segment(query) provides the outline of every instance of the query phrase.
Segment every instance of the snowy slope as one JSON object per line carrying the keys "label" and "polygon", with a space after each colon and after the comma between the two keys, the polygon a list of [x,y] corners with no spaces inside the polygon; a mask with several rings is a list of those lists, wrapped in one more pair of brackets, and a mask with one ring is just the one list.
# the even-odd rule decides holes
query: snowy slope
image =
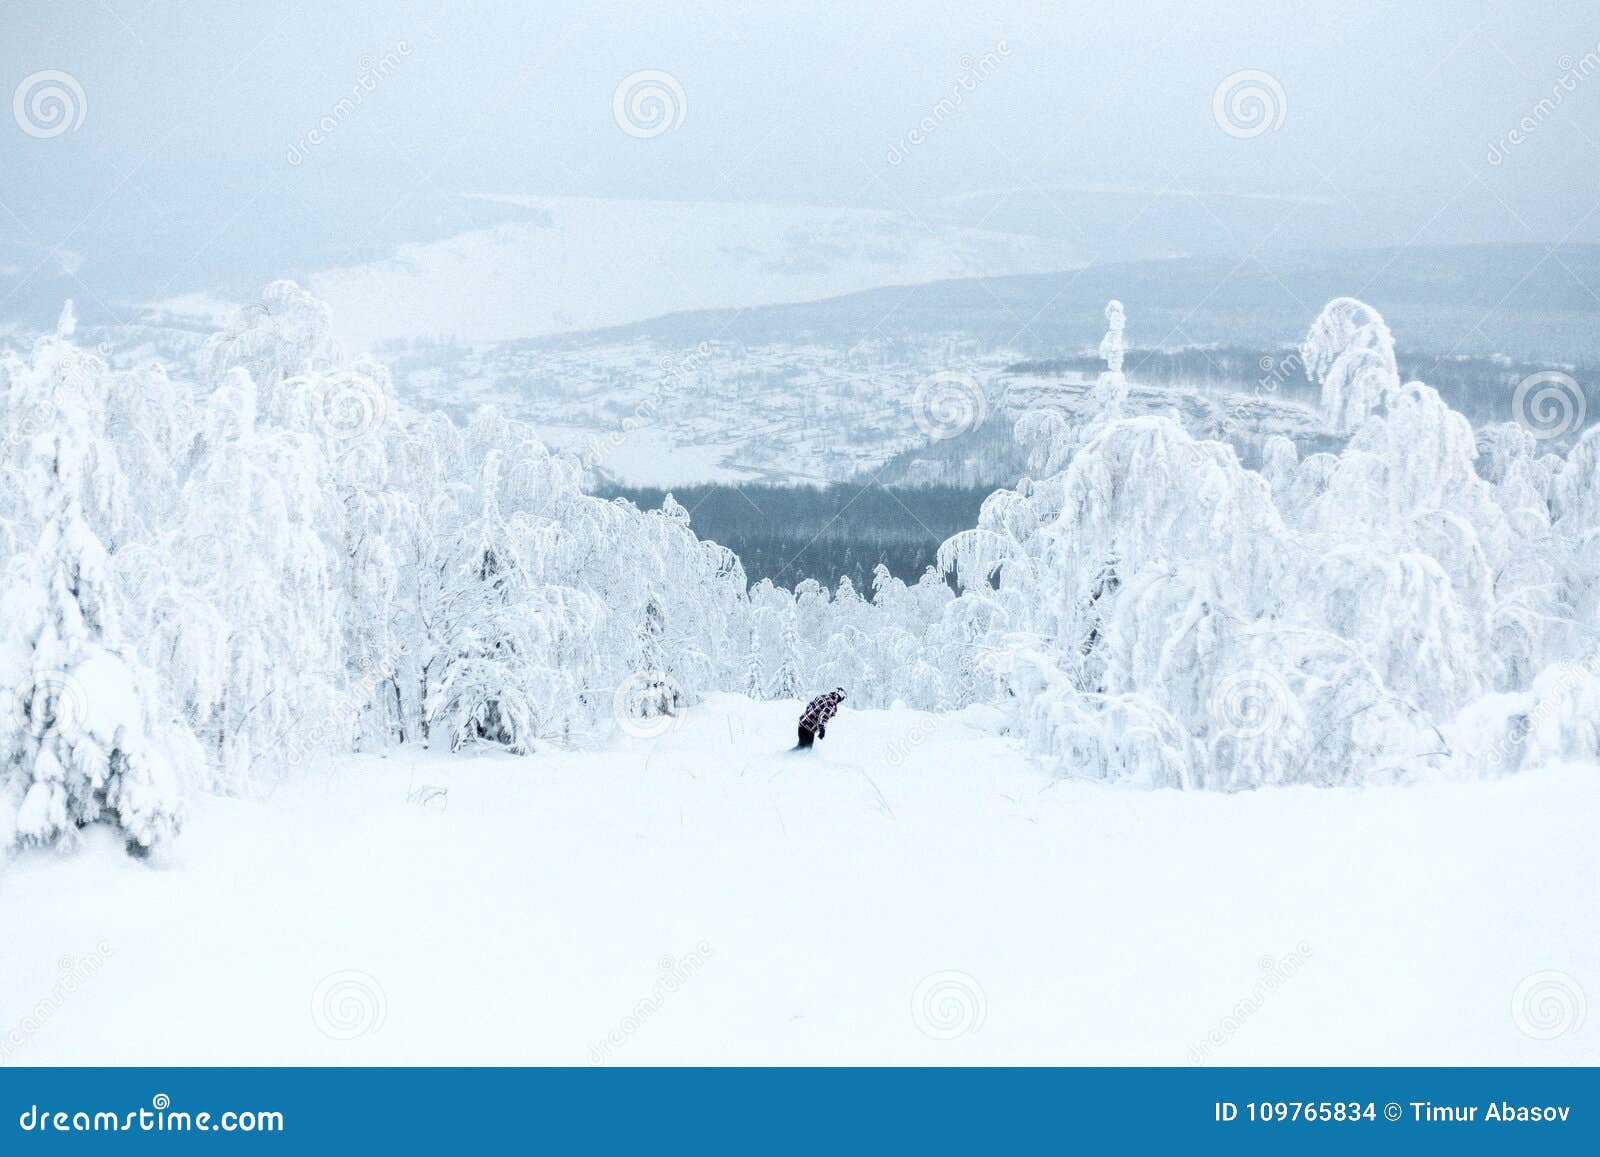
{"label": "snowy slope", "polygon": [[4,1050],[10,1063],[1213,1063],[1600,1063],[1600,1023],[1574,1023],[1571,984],[1600,992],[1600,953],[1591,922],[1600,883],[1595,769],[1554,769],[1496,782],[1371,790],[1272,789],[1238,794],[1127,791],[1046,780],[1003,739],[976,728],[982,717],[845,711],[812,755],[786,754],[798,705],[721,696],[692,711],[675,730],[590,753],[468,758],[405,751],[314,772],[258,801],[201,798],[170,866],[147,869],[98,839],[71,855],[29,852],[0,874],[0,926],[6,927],[0,1030],[32,1020]]}
{"label": "snowy slope", "polygon": [[1064,270],[1082,262],[1077,250],[1061,241],[937,222],[910,213],[816,206],[541,197],[496,199],[526,209],[527,220],[463,233],[435,242],[405,245],[390,259],[313,273],[309,287],[333,308],[341,338],[357,343],[432,336],[487,341],[532,337],[625,324],[677,311],[808,301],[879,286],[955,278]]}

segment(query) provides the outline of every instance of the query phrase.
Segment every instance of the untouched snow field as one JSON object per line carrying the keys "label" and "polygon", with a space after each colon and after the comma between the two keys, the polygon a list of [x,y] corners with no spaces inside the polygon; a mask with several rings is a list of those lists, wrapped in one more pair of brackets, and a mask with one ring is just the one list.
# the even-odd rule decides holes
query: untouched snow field
{"label": "untouched snow field", "polygon": [[981,729],[985,715],[844,710],[814,753],[787,753],[798,705],[717,696],[660,736],[623,739],[604,752],[462,757],[408,751],[306,772],[260,800],[201,799],[170,862],[156,868],[126,858],[104,830],[70,853],[31,851],[0,868],[0,1049],[10,1064],[698,1063],[1589,1064],[1600,1062],[1600,1017],[1582,1018],[1582,989],[1599,994],[1600,778],[1592,768],[1556,768],[1502,781],[1359,790],[1271,789],[1233,795],[1140,791],[1049,781],[1006,740]]}

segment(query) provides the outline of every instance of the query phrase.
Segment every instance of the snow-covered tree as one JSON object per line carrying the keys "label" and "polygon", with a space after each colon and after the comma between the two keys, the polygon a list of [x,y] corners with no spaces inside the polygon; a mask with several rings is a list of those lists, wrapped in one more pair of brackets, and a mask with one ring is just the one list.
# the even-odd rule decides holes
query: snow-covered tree
{"label": "snow-covered tree", "polygon": [[1320,383],[1322,407],[1334,432],[1347,434],[1385,401],[1389,393],[1400,386],[1392,334],[1380,314],[1358,299],[1343,297],[1329,303],[1316,320],[1300,350],[1309,378]]}
{"label": "snow-covered tree", "polygon": [[1388,326],[1364,303],[1339,298],[1319,315],[1302,349],[1338,448],[1304,455],[1287,437],[1266,438],[1255,471],[1226,443],[1195,438],[1175,413],[1125,414],[1125,312],[1109,303],[1099,405],[1085,412],[1045,406],[1016,420],[1031,474],[985,500],[975,526],[949,539],[916,584],[875,569],[870,595],[851,584],[749,585],[733,552],[696,536],[688,511],[669,496],[657,511],[585,494],[581,462],[546,448],[530,426],[485,408],[463,423],[402,405],[382,366],[341,354],[325,307],[292,283],[275,283],[205,348],[196,382],[148,363],[117,368],[72,346],[73,313],[26,354],[0,354],[0,693],[0,827],[0,846],[67,839],[82,823],[113,822],[136,849],[156,847],[178,829],[186,786],[239,792],[303,759],[399,744],[496,745],[521,753],[596,740],[642,716],[679,715],[718,689],[794,700],[842,684],[858,706],[999,704],[1039,758],[1065,775],[1211,790],[1403,777],[1431,769],[1498,775],[1546,758],[1591,758],[1600,588],[1600,433],[1586,432],[1563,458],[1516,425],[1474,430],[1425,383],[1399,383]]}
{"label": "snow-covered tree", "polygon": [[[9,435],[0,481],[9,496],[6,514],[15,551],[5,562],[0,609],[0,682],[10,703],[0,713],[0,846],[68,840],[80,827],[101,821],[117,826],[131,850],[148,851],[168,841],[181,827],[183,791],[198,759],[194,741],[163,714],[154,679],[124,638],[116,583],[107,548],[93,524],[112,525],[122,517],[128,486],[107,428],[111,388],[105,363],[70,346],[70,322],[37,344],[29,364],[11,355],[0,364],[0,399]],[[15,419],[30,412],[51,414],[44,428],[24,435]]]}

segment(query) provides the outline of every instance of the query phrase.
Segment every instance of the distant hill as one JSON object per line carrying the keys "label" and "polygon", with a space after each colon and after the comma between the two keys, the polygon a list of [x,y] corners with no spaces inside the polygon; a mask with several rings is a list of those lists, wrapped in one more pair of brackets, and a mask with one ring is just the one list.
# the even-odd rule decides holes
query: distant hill
{"label": "distant hill", "polygon": [[[554,445],[595,448],[597,474],[634,486],[748,481],[825,483],[860,477],[907,485],[937,481],[970,486],[1013,481],[1021,464],[1004,417],[1045,401],[1079,410],[1102,363],[1094,351],[1105,329],[1104,304],[1115,296],[1127,307],[1132,404],[1149,409],[1177,406],[1199,437],[1227,437],[1245,453],[1271,432],[1309,439],[1317,391],[1302,374],[1277,371],[1328,299],[1357,294],[1381,309],[1395,331],[1402,374],[1429,382],[1476,423],[1506,420],[1517,380],[1539,369],[1566,368],[1591,392],[1600,381],[1600,304],[1586,284],[1600,286],[1600,247],[1471,246],[1304,254],[1261,264],[1199,257],[1098,266],[1071,272],[964,280],[866,291],[809,303],[681,313],[583,334],[480,345],[416,342],[390,352],[399,383],[422,402],[462,411],[488,401],[530,418]],[[926,383],[952,373],[982,396],[990,422],[932,439],[918,407]]]}
{"label": "distant hill", "polygon": [[1475,245],[1309,252],[1258,258],[1194,257],[1095,265],[1064,272],[966,279],[880,288],[809,303],[675,314],[574,340],[611,340],[638,335],[674,345],[712,338],[749,343],[788,341],[845,345],[870,337],[876,341],[917,340],[934,333],[958,332],[983,346],[1016,350],[1024,356],[1052,356],[1091,349],[1103,330],[1102,309],[1110,297],[1125,302],[1130,343],[1163,348],[1216,344],[1270,348],[1298,341],[1323,305],[1335,296],[1359,296],[1387,318],[1403,351],[1416,355],[1503,354],[1531,362],[1600,363],[1600,246]]}

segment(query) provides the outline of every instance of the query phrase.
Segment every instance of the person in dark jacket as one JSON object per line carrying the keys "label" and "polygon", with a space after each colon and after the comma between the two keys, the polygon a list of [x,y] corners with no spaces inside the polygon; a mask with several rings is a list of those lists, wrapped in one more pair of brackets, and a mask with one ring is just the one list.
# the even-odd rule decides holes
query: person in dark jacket
{"label": "person in dark jacket", "polygon": [[799,722],[797,747],[803,749],[811,748],[815,739],[825,737],[827,723],[836,713],[840,703],[848,696],[842,687],[818,696],[809,703]]}

